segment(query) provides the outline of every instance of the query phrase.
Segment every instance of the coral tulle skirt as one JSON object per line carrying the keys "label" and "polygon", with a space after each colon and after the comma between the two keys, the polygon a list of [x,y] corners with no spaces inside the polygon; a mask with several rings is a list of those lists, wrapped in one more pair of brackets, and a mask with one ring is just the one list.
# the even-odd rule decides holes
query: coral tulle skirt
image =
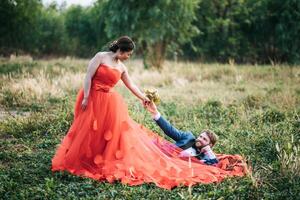
{"label": "coral tulle skirt", "polygon": [[75,108],[74,120],[67,134],[63,139],[56,152],[52,160],[52,171],[62,170],[66,170],[73,174],[91,178],[95,180],[112,182],[118,180],[125,184],[133,185],[137,185],[145,183],[155,183],[157,186],[168,189],[181,185],[189,186],[198,183],[206,183],[219,182],[229,176],[244,176],[247,172],[247,168],[241,157],[237,155],[218,155],[219,163],[215,166],[210,166],[203,164],[194,158],[181,158],[178,155],[181,150],[155,133],[134,121],[129,117],[127,107],[123,99],[117,92],[113,91],[113,87],[118,81],[121,75],[119,71],[104,65],[100,65],[93,79],[87,108],[83,111],[81,108],[81,104],[83,97],[83,90],[80,90],[77,96]]}

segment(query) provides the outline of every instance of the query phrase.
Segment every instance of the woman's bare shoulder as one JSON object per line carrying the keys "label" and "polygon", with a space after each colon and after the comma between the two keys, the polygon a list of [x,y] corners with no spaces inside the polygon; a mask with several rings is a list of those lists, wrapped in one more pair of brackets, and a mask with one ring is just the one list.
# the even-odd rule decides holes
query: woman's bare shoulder
{"label": "woman's bare shoulder", "polygon": [[103,58],[108,57],[109,53],[110,52],[97,52],[95,55],[95,57],[100,59]]}
{"label": "woman's bare shoulder", "polygon": [[120,63],[120,67],[122,71],[123,72],[127,72],[127,68],[125,64],[122,62]]}
{"label": "woman's bare shoulder", "polygon": [[100,51],[96,53],[95,56],[96,57],[100,57],[105,58],[113,56],[112,55],[111,56],[112,52],[108,51]]}

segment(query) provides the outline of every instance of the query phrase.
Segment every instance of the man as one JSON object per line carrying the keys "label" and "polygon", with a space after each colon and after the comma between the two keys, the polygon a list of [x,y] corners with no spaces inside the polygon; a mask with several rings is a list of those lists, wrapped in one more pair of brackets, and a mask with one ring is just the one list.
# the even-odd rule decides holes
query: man
{"label": "man", "polygon": [[200,135],[196,138],[191,132],[187,132],[181,131],[172,126],[167,120],[162,117],[157,108],[155,104],[152,102],[145,105],[146,109],[151,113],[153,118],[157,124],[163,131],[166,135],[176,141],[175,145],[184,150],[180,154],[181,157],[187,157],[192,156],[202,161],[206,164],[211,165],[218,163],[218,161],[214,153],[211,148],[214,146],[217,141],[217,135],[212,132],[208,130],[202,131]]}

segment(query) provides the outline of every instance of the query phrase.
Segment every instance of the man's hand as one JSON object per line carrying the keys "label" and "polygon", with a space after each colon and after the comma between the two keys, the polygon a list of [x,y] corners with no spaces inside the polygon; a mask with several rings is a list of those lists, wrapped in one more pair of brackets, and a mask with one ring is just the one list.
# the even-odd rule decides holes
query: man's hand
{"label": "man's hand", "polygon": [[159,113],[155,104],[151,101],[151,102],[148,103],[143,106],[153,115],[155,115]]}

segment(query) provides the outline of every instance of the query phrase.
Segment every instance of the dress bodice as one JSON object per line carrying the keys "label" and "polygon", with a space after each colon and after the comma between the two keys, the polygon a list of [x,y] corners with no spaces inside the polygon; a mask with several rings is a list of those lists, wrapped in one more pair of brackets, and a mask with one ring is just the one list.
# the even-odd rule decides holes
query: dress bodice
{"label": "dress bodice", "polygon": [[121,74],[120,70],[108,66],[104,64],[100,64],[95,74],[92,79],[92,88],[104,92],[109,92],[110,89],[113,88],[120,79],[121,78]]}

